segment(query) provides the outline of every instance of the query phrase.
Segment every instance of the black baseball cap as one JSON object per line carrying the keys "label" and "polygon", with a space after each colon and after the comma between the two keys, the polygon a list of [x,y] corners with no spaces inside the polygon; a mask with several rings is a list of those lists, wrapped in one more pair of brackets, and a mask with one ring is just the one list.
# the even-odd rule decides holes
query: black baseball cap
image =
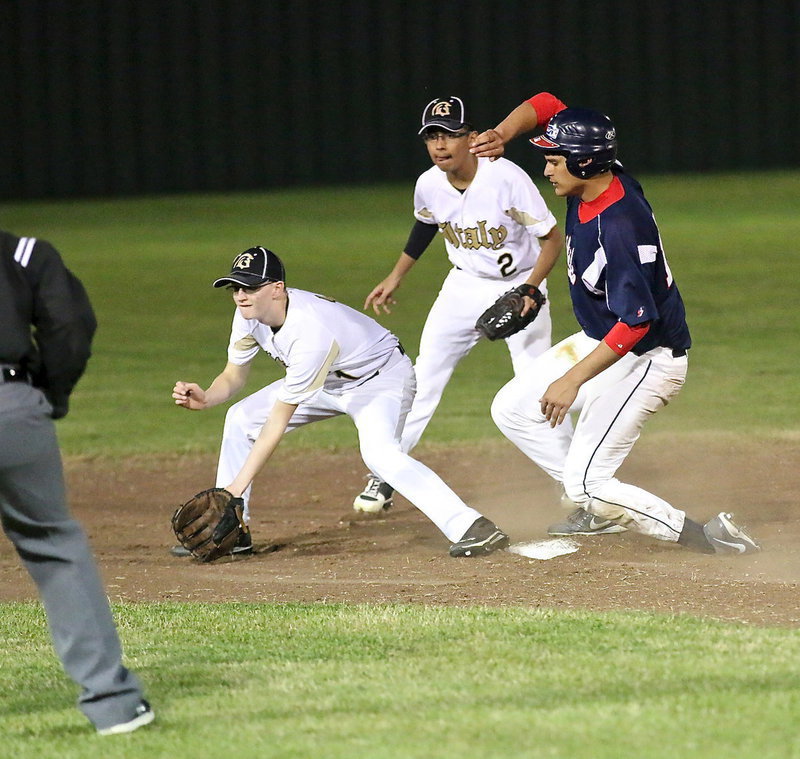
{"label": "black baseball cap", "polygon": [[233,261],[230,274],[214,281],[213,286],[220,287],[231,284],[236,284],[246,287],[259,287],[272,282],[285,281],[285,271],[284,266],[279,257],[271,251],[261,246],[252,247],[237,255]]}
{"label": "black baseball cap", "polygon": [[467,126],[464,102],[458,97],[452,96],[448,98],[438,98],[431,101],[425,108],[422,115],[422,127],[417,134],[422,134],[425,130],[433,128],[453,132],[458,132]]}

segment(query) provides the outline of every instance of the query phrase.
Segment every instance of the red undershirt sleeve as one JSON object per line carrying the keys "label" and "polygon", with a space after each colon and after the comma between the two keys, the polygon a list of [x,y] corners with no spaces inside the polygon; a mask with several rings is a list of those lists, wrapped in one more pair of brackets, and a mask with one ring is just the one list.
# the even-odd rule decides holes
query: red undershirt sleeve
{"label": "red undershirt sleeve", "polygon": [[617,322],[607,334],[603,341],[616,353],[622,357],[626,354],[646,335],[650,328],[650,322],[646,322],[632,327],[622,322]]}
{"label": "red undershirt sleeve", "polygon": [[542,127],[557,113],[568,106],[553,95],[547,92],[543,92],[535,95],[527,100],[536,110],[538,121],[537,126]]}

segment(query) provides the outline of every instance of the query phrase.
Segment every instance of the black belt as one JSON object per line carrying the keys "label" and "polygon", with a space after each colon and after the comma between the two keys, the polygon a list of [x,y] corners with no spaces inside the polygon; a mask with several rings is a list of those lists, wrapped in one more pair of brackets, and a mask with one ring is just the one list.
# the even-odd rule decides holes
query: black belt
{"label": "black belt", "polygon": [[[377,370],[372,374],[364,378],[354,376],[340,370],[337,370],[333,372],[339,378],[351,380],[362,380],[360,384],[363,384],[368,381],[379,375],[380,370]],[[398,341],[397,350],[403,355],[407,355],[402,345]]]}
{"label": "black belt", "polygon": [[687,355],[687,350],[685,349],[672,349],[672,354],[673,358],[677,358],[682,357]]}
{"label": "black belt", "polygon": [[21,382],[28,383],[31,381],[27,371],[17,366],[3,366],[1,371],[2,375],[2,383],[13,382]]}

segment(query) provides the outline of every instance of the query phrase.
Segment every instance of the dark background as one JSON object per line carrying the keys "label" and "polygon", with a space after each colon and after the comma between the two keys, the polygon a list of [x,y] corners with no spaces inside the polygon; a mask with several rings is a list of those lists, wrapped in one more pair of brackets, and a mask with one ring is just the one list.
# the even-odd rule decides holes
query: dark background
{"label": "dark background", "polygon": [[[249,0],[0,0],[0,115],[2,198],[117,195],[409,180],[430,164],[416,135],[422,107],[435,96],[461,95],[477,128],[492,126],[525,97],[547,88],[569,103],[607,111],[619,127],[621,159],[635,172],[704,171],[800,167],[800,3],[796,0],[568,0],[545,2],[514,0],[407,0],[279,1]],[[521,141],[508,154],[528,168],[529,154]]]}

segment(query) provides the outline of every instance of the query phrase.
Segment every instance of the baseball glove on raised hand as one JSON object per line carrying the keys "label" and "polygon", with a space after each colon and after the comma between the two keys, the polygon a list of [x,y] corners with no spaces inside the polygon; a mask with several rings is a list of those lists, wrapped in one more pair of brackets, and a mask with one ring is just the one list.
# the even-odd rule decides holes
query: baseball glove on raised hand
{"label": "baseball glove on raised hand", "polygon": [[234,496],[224,488],[211,488],[201,492],[177,508],[171,520],[172,527],[179,543],[196,558],[203,562],[211,562],[222,556],[230,554],[242,531],[246,529],[243,520],[243,500]]}
{"label": "baseball glove on raised hand", "polygon": [[[534,285],[522,284],[500,296],[477,320],[475,327],[481,334],[492,341],[506,338],[518,332],[526,327],[536,318],[546,301],[545,295]],[[524,307],[524,296],[530,297],[533,301],[533,306],[522,316],[522,311]]]}

